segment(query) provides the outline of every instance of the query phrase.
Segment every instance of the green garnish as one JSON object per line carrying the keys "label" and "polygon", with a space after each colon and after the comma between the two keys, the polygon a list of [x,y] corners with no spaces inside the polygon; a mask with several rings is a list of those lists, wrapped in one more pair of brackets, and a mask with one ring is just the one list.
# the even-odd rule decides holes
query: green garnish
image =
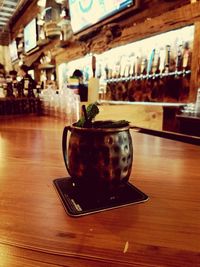
{"label": "green garnish", "polygon": [[87,108],[86,110],[85,105],[82,106],[83,115],[82,116],[79,120],[79,121],[74,124],[74,125],[78,127],[89,128],[117,128],[129,126],[129,122],[125,120],[114,121],[112,120],[97,121],[93,122],[94,119],[99,112],[99,109],[97,105],[95,104],[90,104]]}
{"label": "green garnish", "polygon": [[75,126],[80,127],[92,127],[92,121],[99,112],[99,110],[98,106],[94,103],[93,104],[89,104],[89,105],[85,111],[85,107],[83,104],[82,109],[84,114],[83,115],[79,120],[79,121],[75,123]]}

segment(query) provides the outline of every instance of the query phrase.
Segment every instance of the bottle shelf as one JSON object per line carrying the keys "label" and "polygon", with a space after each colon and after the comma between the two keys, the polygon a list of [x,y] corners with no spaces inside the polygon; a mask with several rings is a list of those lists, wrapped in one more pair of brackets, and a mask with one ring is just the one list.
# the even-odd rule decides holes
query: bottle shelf
{"label": "bottle shelf", "polygon": [[191,70],[187,70],[185,71],[178,71],[166,73],[158,73],[154,74],[140,75],[125,77],[114,78],[106,79],[105,81],[110,83],[119,82],[135,80],[139,80],[152,79],[159,78],[161,79],[165,77],[175,76],[173,77],[183,76],[187,75],[191,73]]}

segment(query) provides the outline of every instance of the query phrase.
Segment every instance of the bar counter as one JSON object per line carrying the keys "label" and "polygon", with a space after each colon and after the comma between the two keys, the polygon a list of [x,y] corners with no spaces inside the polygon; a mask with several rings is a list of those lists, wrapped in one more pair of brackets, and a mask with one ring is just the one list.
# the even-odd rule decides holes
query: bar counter
{"label": "bar counter", "polygon": [[181,109],[187,104],[183,103],[177,103],[155,102],[139,102],[117,101],[112,101],[100,100],[99,102],[98,100],[100,112],[98,115],[98,119],[114,119],[112,120],[124,119],[128,120],[131,124],[136,126],[141,127],[157,130],[171,131],[175,132],[179,129],[177,129],[176,115],[180,113]]}
{"label": "bar counter", "polygon": [[7,267],[73,266],[118,267],[139,266],[143,267],[158,266],[180,267],[200,266],[200,160],[200,150],[199,146],[132,131],[134,154],[133,165],[130,182],[149,196],[149,200],[146,202],[101,212],[77,218],[70,217],[66,213],[57,194],[53,185],[53,179],[67,176],[62,156],[61,139],[64,122],[55,118],[31,116],[1,118],[0,123],[0,258],[0,266]]}

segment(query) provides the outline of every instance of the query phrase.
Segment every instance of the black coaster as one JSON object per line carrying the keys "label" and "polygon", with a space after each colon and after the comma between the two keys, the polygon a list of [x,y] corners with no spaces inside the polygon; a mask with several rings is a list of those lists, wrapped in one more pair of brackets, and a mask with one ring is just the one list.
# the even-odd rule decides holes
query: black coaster
{"label": "black coaster", "polygon": [[67,213],[71,216],[81,216],[93,213],[120,207],[143,202],[148,200],[148,196],[142,192],[134,186],[128,182],[121,183],[119,186],[112,189],[98,186],[94,187],[89,187],[87,182],[83,182],[81,183],[70,177],[65,178],[59,178],[54,180],[53,182],[58,192],[65,209]]}

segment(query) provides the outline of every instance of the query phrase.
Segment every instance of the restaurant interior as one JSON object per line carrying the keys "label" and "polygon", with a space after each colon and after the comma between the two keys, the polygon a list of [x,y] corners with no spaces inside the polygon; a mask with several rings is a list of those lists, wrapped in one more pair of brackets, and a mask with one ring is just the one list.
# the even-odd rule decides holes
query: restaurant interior
{"label": "restaurant interior", "polygon": [[0,266],[5,267],[75,266],[79,267],[126,267],[131,266],[200,267],[200,210],[199,206],[200,172],[200,0],[4,0],[0,0],[0,215]]}

